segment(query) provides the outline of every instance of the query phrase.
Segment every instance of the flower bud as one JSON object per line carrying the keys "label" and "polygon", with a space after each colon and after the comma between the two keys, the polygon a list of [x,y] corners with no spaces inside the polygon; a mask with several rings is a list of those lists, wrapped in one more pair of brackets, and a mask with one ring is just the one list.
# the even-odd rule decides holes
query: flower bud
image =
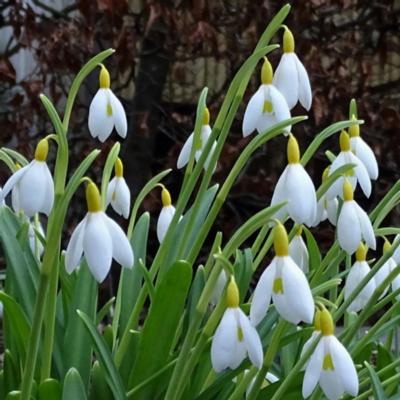
{"label": "flower bud", "polygon": [[203,125],[209,125],[210,121],[210,113],[208,107],[205,107],[203,115]]}

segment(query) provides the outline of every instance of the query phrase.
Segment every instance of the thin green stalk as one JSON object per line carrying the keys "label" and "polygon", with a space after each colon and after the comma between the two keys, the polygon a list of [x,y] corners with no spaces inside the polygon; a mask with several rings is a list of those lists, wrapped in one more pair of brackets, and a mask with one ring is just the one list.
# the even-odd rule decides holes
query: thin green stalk
{"label": "thin green stalk", "polygon": [[[383,388],[384,388],[392,384],[392,383],[396,383],[398,382],[400,377],[400,373],[398,373],[394,375],[386,380],[381,382]],[[353,400],[361,400],[368,399],[373,393],[373,388],[369,389],[360,395],[356,397],[353,398]]]}
{"label": "thin green stalk", "polygon": [[251,250],[253,257],[253,259],[258,252],[259,252],[260,248],[265,241],[265,239],[270,229],[270,225],[269,227],[268,224],[265,224],[261,229],[258,234],[251,248]]}
{"label": "thin green stalk", "polygon": [[258,267],[261,262],[264,258],[272,245],[273,241],[273,234],[270,232],[263,246],[253,262],[253,271],[255,271]]}

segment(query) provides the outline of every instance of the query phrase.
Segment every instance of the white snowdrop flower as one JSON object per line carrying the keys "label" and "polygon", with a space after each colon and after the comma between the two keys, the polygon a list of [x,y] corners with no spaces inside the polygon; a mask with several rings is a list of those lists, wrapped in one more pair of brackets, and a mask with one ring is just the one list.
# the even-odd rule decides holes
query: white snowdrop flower
{"label": "white snowdrop flower", "polygon": [[[398,265],[399,263],[400,265],[400,244],[394,251],[392,255],[392,257]],[[400,237],[400,235],[396,235],[394,241],[395,243]]]}
{"label": "white snowdrop flower", "polygon": [[99,88],[91,103],[89,109],[88,126],[92,137],[97,138],[103,143],[112,133],[114,127],[121,138],[125,138],[127,134],[127,118],[123,107],[119,99],[114,94],[110,88],[110,76],[108,70],[102,64],[99,76]]}
{"label": "white snowdrop flower", "polygon": [[361,241],[365,241],[368,247],[374,249],[376,248],[376,242],[373,228],[370,220],[367,214],[353,199],[353,190],[350,182],[346,178],[343,185],[343,195],[344,201],[337,222],[337,237],[340,247],[350,255],[356,251]]}
{"label": "white snowdrop flower", "polygon": [[1,202],[12,190],[12,205],[15,212],[23,211],[28,218],[38,213],[42,213],[49,215],[53,206],[54,198],[54,185],[52,176],[46,162],[48,151],[48,143],[47,139],[42,139],[37,145],[34,159],[27,165],[17,170],[8,180],[4,186],[1,196]]}
{"label": "white snowdrop flower", "polygon": [[84,218],[75,229],[69,242],[65,255],[65,261],[66,271],[70,274],[77,268],[83,254],[85,257],[89,268],[93,276],[99,283],[103,281],[110,270],[113,258],[121,265],[128,268],[133,268],[134,257],[132,248],[127,237],[119,225],[106,215],[102,210],[100,194],[96,185],[92,182],[87,184],[86,193],[86,199],[88,208],[88,212]]}
{"label": "white snowdrop flower", "polygon": [[[269,372],[266,373],[265,379],[261,386],[261,389],[267,386],[269,385],[267,384],[272,384],[279,381],[279,378],[275,375]],[[246,398],[248,397],[250,393],[256,379],[256,377],[254,377],[251,381],[247,389],[246,390]],[[249,371],[249,370],[245,370],[244,373],[244,377]]]}
{"label": "white snowdrop flower", "polygon": [[315,220],[317,208],[317,199],[314,185],[310,177],[300,163],[300,155],[298,143],[292,133],[289,137],[287,148],[287,154],[288,164],[281,175],[278,181],[273,194],[271,202],[271,206],[287,201],[287,204],[280,208],[275,215],[275,218],[282,220],[288,213],[290,218],[298,224],[304,224],[311,226]]}
{"label": "white snowdrop flower", "polygon": [[294,37],[289,29],[285,26],[285,31],[283,37],[283,54],[275,73],[273,82],[276,87],[282,94],[284,96],[289,107],[290,110],[299,102],[307,110],[311,109],[312,97],[311,87],[307,72],[302,63],[294,51],[295,47]]}
{"label": "white snowdrop flower", "polygon": [[[388,257],[388,259],[381,267],[374,276],[375,280],[376,287],[380,286],[392,271],[396,268],[398,264],[393,257]],[[400,275],[397,275],[391,282],[392,292],[400,288]],[[383,247],[383,253],[388,252],[391,248],[390,242],[385,239]],[[389,289],[390,284],[384,290],[380,297],[381,298],[386,294]],[[400,295],[396,296],[396,300],[400,300]]]}
{"label": "white snowdrop flower", "polygon": [[[290,111],[285,99],[281,92],[273,85],[273,69],[266,57],[261,72],[261,84],[259,88],[250,100],[245,111],[242,129],[244,137],[248,136],[256,129],[258,133],[262,133],[272,126],[291,117]],[[287,126],[284,130],[286,132],[290,132],[292,126]]]}
{"label": "white snowdrop flower", "polygon": [[[314,319],[314,329],[310,337],[305,343],[301,351],[300,358],[301,358],[314,342],[317,340],[321,333],[321,311],[318,309],[316,309]],[[303,370],[306,368],[309,362],[309,358],[307,360],[303,366],[302,369]]]}
{"label": "white snowdrop flower", "polygon": [[[360,135],[360,126],[357,124],[349,127],[349,130],[351,149],[353,152],[364,165],[366,169],[371,180],[377,180],[379,173],[378,164],[375,156],[371,148],[363,139]],[[351,119],[355,119],[354,115]]]}
{"label": "white snowdrop flower", "polygon": [[[201,129],[198,147],[195,152],[195,160],[198,161],[199,160],[206,145],[211,134],[212,130],[209,124],[210,120],[210,114],[207,106],[204,111],[203,119],[203,123]],[[184,144],[178,157],[177,164],[177,168],[180,169],[187,165],[189,161],[191,151],[193,144],[194,132],[192,132]],[[216,146],[216,142],[214,142],[204,164],[204,168],[205,170],[208,166]]]}
{"label": "white snowdrop flower", "polygon": [[307,247],[302,237],[302,229],[300,226],[295,235],[291,241],[289,245],[289,255],[293,260],[301,269],[305,273],[309,273],[309,255]]}
{"label": "white snowdrop flower", "polygon": [[[344,291],[344,299],[347,300],[354,290],[370,271],[370,267],[366,261],[367,247],[361,242],[356,252],[356,261],[351,268],[346,280]],[[357,312],[363,309],[371,297],[376,287],[375,280],[373,277],[363,288],[352,302],[347,309],[348,312]]]}
{"label": "white snowdrop flower", "polygon": [[261,368],[263,361],[263,351],[261,341],[257,331],[251,324],[248,318],[239,307],[239,292],[236,283],[232,277],[228,285],[226,294],[227,308],[213,337],[211,348],[211,359],[213,368],[216,372],[220,372],[227,368],[234,369],[238,367],[248,354],[251,361],[257,368]]}
{"label": "white snowdrop flower", "polygon": [[[316,226],[320,223],[328,219],[332,225],[336,226],[338,214],[338,209],[339,203],[336,197],[332,199],[328,199],[325,192],[318,201],[317,206],[316,217],[314,222],[312,226]],[[330,167],[327,167],[324,171],[322,177],[322,182],[325,182],[329,174]]]}
{"label": "white snowdrop flower", "polygon": [[121,159],[117,158],[114,168],[115,174],[114,178],[110,181],[108,186],[107,193],[107,207],[110,203],[115,212],[123,216],[126,220],[129,216],[131,197],[130,191],[128,186],[123,176],[123,164]]}
{"label": "white snowdrop flower", "polygon": [[250,311],[250,320],[255,327],[265,317],[272,298],[274,304],[276,309],[282,318],[296,325],[301,321],[308,323],[312,323],[314,315],[314,302],[308,282],[302,270],[296,264],[289,255],[288,244],[288,238],[286,230],[282,224],[278,224],[274,229],[274,247],[276,255],[269,266],[265,270],[261,276],[257,285],[254,293]]}
{"label": "white snowdrop flower", "polygon": [[160,244],[163,241],[175,213],[175,208],[172,204],[171,197],[169,192],[162,184],[162,188],[161,197],[163,206],[158,218],[157,225],[157,237]]}
{"label": "white snowdrop flower", "polygon": [[[329,175],[331,175],[339,168],[347,164],[354,164],[355,166],[351,171],[347,173],[346,177],[350,182],[354,191],[358,182],[366,197],[369,197],[371,193],[371,181],[366,168],[360,160],[351,150],[349,135],[343,130],[340,135],[340,152],[333,162],[330,168]],[[342,192],[343,182],[345,178],[341,176],[332,183],[326,193],[327,199],[332,199],[338,196],[342,196]]]}
{"label": "white snowdrop flower", "polygon": [[40,239],[37,234],[36,231],[43,237],[45,237],[45,233],[42,225],[39,221],[37,224],[34,222],[29,221],[28,237],[29,243],[30,248],[33,254],[38,254],[40,258],[42,256],[44,251],[44,247],[41,240]]}
{"label": "white snowdrop flower", "polygon": [[325,309],[321,311],[321,329],[322,337],[316,347],[308,362],[305,372],[302,389],[303,398],[306,398],[310,396],[318,383],[325,395],[330,400],[338,400],[345,392],[353,396],[358,395],[359,385],[357,372],[353,361],[350,355],[346,349],[334,335],[334,324],[330,313]]}

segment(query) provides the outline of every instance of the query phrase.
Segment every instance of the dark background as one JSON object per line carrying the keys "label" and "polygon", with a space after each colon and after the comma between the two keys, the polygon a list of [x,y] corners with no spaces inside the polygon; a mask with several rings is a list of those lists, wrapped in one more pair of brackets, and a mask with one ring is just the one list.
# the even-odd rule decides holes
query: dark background
{"label": "dark background", "polygon": [[[53,100],[61,112],[73,77],[90,57],[104,49],[114,47],[117,53],[105,62],[112,76],[111,87],[123,103],[129,118],[128,137],[121,145],[126,177],[133,194],[137,193],[150,178],[165,168],[174,167],[181,147],[193,127],[197,100],[203,86],[209,87],[208,103],[212,124],[231,80],[241,64],[251,53],[264,29],[273,16],[285,3],[280,1],[206,0],[183,1],[51,0],[12,1],[2,0],[0,4],[0,145],[14,148],[31,158],[38,139],[53,131],[38,96],[43,91]],[[291,2],[292,10],[286,22],[296,38],[296,51],[309,73],[313,92],[313,104],[307,121],[293,130],[303,151],[317,133],[331,123],[347,118],[349,101],[353,96],[358,101],[359,117],[366,120],[361,132],[376,154],[380,167],[380,177],[369,201],[361,200],[363,206],[369,210],[399,178],[399,136],[400,70],[399,39],[400,1],[310,0]],[[285,164],[285,139],[277,138],[255,156],[234,187],[214,228],[223,231],[225,238],[252,214],[269,204],[274,185]],[[87,124],[88,106],[98,87],[97,70],[84,83],[72,115],[69,134],[73,169],[94,146],[108,150],[118,138],[116,133],[103,145],[89,135]],[[241,122],[247,101],[259,84],[259,67],[253,77],[232,128],[213,180],[221,183],[249,139],[242,139]],[[307,168],[318,187],[323,169],[328,165],[324,150],[338,151],[337,137],[324,144]],[[152,213],[154,226],[161,205],[158,191],[145,198],[142,209]],[[75,197],[72,212],[67,221],[66,239],[85,211]],[[182,180],[182,172],[174,170],[164,182],[176,199]],[[328,245],[334,237],[333,231],[326,222],[314,232],[322,246]],[[104,150],[91,173],[93,178],[99,177],[106,154]],[[281,54],[279,49],[269,57],[276,68]],[[1,165],[0,184],[4,183],[10,173]],[[399,223],[398,212],[391,212],[389,223]],[[297,106],[291,113],[300,116],[305,111]],[[150,246],[154,249],[157,245],[153,229]],[[281,32],[273,41],[281,42]],[[83,199],[81,190],[76,197]]]}

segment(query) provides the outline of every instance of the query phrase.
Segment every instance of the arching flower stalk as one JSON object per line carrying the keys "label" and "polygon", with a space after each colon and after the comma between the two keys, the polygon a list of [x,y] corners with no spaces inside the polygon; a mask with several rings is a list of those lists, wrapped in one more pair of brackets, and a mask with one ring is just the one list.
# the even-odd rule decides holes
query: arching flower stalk
{"label": "arching flower stalk", "polygon": [[[201,129],[200,135],[199,148],[196,149],[195,154],[195,159],[197,162],[200,158],[205,147],[212,132],[212,130],[209,124],[210,122],[210,114],[207,106],[204,111],[203,122]],[[178,157],[177,164],[177,168],[180,169],[184,167],[189,161],[191,151],[193,144],[194,132],[192,132],[184,144]],[[207,169],[208,166],[216,146],[216,142],[214,142],[204,164],[204,169]]]}
{"label": "arching flower stalk", "polygon": [[330,312],[323,308],[320,317],[320,324],[322,337],[310,358],[305,371],[302,390],[303,397],[306,398],[310,396],[318,383],[326,396],[330,400],[338,400],[342,394],[346,392],[354,397],[358,394],[359,384],[357,373],[353,360],[346,349],[334,335],[334,325]]}
{"label": "arching flower stalk", "polygon": [[376,248],[376,241],[373,228],[370,219],[364,210],[354,201],[353,194],[353,190],[351,184],[348,179],[345,179],[343,186],[343,197],[344,201],[338,218],[337,227],[337,237],[340,247],[350,255],[356,251],[361,241],[365,241],[368,247],[374,249]]}
{"label": "arching flower stalk", "polygon": [[157,225],[157,237],[160,244],[166,235],[167,231],[176,211],[174,206],[172,204],[171,196],[169,192],[165,187],[166,186],[161,185],[162,187],[161,198],[163,206],[158,218]]}
{"label": "arching flower stalk", "polygon": [[290,218],[298,224],[304,224],[311,226],[315,220],[317,205],[317,199],[314,184],[302,165],[300,163],[300,153],[298,143],[294,136],[290,133],[287,146],[287,156],[288,164],[281,175],[276,185],[271,202],[271,206],[287,201],[287,204],[280,208],[280,210],[275,214],[275,218],[282,220],[289,214]]}
{"label": "arching flower stalk", "polygon": [[32,217],[37,213],[42,213],[49,215],[53,206],[54,200],[54,184],[52,176],[46,162],[48,151],[48,139],[42,139],[36,147],[34,159],[27,165],[17,170],[8,180],[4,186],[1,196],[0,202],[12,191],[12,205],[15,212],[23,211],[28,218]]}
{"label": "arching flower stalk", "polygon": [[[379,173],[378,164],[374,153],[371,148],[363,139],[360,135],[360,126],[357,124],[349,126],[349,130],[351,149],[353,152],[364,165],[366,169],[371,180],[377,180]],[[351,119],[355,119],[354,115]]]}
{"label": "arching flower stalk", "polygon": [[263,360],[263,351],[261,341],[257,331],[251,324],[248,318],[239,307],[239,292],[233,276],[228,285],[226,292],[226,300],[227,308],[213,337],[211,348],[211,359],[213,368],[216,372],[220,372],[227,368],[236,369],[248,355],[251,361],[257,368],[261,368]]}
{"label": "arching flower stalk", "polygon": [[[381,267],[377,272],[374,277],[375,279],[376,287],[380,286],[392,271],[396,268],[398,264],[393,257],[388,257],[388,259]],[[391,284],[386,287],[380,297],[381,298],[388,292],[390,285],[393,291],[397,290],[400,286],[400,275],[397,275],[391,282]],[[391,244],[386,238],[383,247],[383,252],[384,254],[391,249]],[[400,300],[400,295],[396,296],[396,300]]]}
{"label": "arching flower stalk", "polygon": [[[283,95],[273,84],[273,70],[271,65],[266,57],[261,72],[261,84],[259,88],[251,98],[247,106],[244,116],[242,129],[244,137],[248,136],[256,129],[258,133],[262,133],[270,127],[291,117],[290,111],[287,103]],[[288,126],[284,129],[288,134],[290,131],[292,126]]]}
{"label": "arching flower stalk", "polygon": [[306,110],[311,109],[312,97],[311,87],[307,72],[302,63],[294,51],[295,49],[295,42],[292,32],[284,25],[283,44],[283,54],[275,73],[273,83],[282,94],[284,96],[289,107],[291,110],[299,101]]}
{"label": "arching flower stalk", "polygon": [[264,271],[259,280],[254,293],[250,311],[250,319],[253,325],[257,325],[266,315],[272,298],[275,307],[282,318],[296,325],[301,321],[308,323],[312,323],[314,314],[314,302],[308,282],[303,272],[300,268],[289,255],[288,242],[288,237],[285,227],[279,223],[274,229],[274,247],[276,255],[270,264]]}
{"label": "arching flower stalk", "polygon": [[[333,174],[337,169],[347,164],[353,164],[356,166],[345,176],[350,182],[353,189],[354,190],[358,182],[366,197],[369,197],[371,193],[371,182],[367,170],[364,165],[360,160],[351,150],[350,139],[348,134],[343,130],[340,135],[340,152],[331,165],[329,172],[329,176]],[[342,190],[344,177],[338,177],[329,188],[326,194],[328,199],[333,199],[338,196],[342,197]]]}
{"label": "arching flower stalk", "polygon": [[115,212],[123,216],[126,220],[129,216],[131,197],[130,191],[128,186],[123,176],[123,164],[121,159],[117,158],[114,168],[115,176],[109,183],[107,191],[107,207],[110,203]]}
{"label": "arching flower stalk", "polygon": [[299,226],[295,235],[289,244],[289,255],[293,260],[301,269],[305,273],[309,273],[309,255],[307,247],[302,237],[302,228],[303,227]]}
{"label": "arching flower stalk", "polygon": [[114,128],[114,126],[120,137],[125,138],[127,134],[127,118],[123,107],[119,99],[114,94],[110,88],[110,76],[108,71],[105,66],[101,64],[101,68],[99,76],[99,88],[90,105],[89,110],[88,125],[91,135],[103,142],[110,136]]}
{"label": "arching flower stalk", "polygon": [[[371,270],[366,260],[367,250],[367,247],[361,242],[356,252],[356,261],[351,268],[346,280],[344,291],[344,299],[346,301],[353,291]],[[373,277],[363,288],[351,303],[347,309],[348,312],[357,312],[363,309],[371,297],[376,287],[375,280]]]}
{"label": "arching flower stalk", "polygon": [[93,182],[89,182],[86,188],[86,198],[88,210],[87,214],[74,230],[68,245],[65,256],[65,261],[66,271],[70,274],[77,268],[83,255],[85,256],[89,269],[96,280],[100,283],[105,279],[111,267],[112,259],[114,259],[122,266],[129,268],[133,268],[134,258],[133,251],[128,239],[118,224],[116,223],[103,212],[101,205],[101,198],[97,187]]}

